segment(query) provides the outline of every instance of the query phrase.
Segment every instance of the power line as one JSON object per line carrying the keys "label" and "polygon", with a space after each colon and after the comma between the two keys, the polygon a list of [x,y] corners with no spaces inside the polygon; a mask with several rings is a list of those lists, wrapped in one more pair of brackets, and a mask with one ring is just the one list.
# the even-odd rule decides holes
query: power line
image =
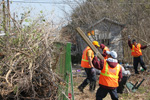
{"label": "power line", "polygon": [[[48,1],[45,2],[41,1],[37,2],[33,1],[8,1],[11,3],[34,3],[47,4],[73,4],[77,5],[79,3],[75,2],[50,2],[52,1],[46,2]],[[150,2],[140,3],[135,2],[137,3],[123,3],[119,2],[116,4],[127,4],[131,5],[129,4],[136,5],[149,4],[150,4]],[[104,4],[103,2],[97,2],[94,3],[100,4]],[[88,3],[93,3],[95,2],[87,2]],[[106,4],[110,4],[108,3],[104,3]],[[6,2],[7,2],[7,1],[6,0]]]}
{"label": "power line", "polygon": [[74,2],[50,2],[52,1],[48,2],[43,2],[39,1],[41,2],[29,1],[8,1],[11,3],[36,3],[49,4],[78,4]]}

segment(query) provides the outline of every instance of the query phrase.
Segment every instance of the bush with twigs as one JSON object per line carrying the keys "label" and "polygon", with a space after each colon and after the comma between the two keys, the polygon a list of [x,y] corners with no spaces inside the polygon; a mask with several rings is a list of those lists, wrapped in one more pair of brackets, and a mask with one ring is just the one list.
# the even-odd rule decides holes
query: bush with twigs
{"label": "bush with twigs", "polygon": [[0,42],[1,52],[3,52],[5,56],[4,59],[1,60],[0,65],[0,92],[1,98],[6,99],[12,99],[16,100],[31,99],[42,100],[40,99],[56,100],[58,92],[58,85],[60,81],[61,80],[53,70],[52,68],[55,68],[54,64],[58,62],[55,60],[56,54],[58,58],[60,56],[56,53],[56,48],[54,44],[55,41],[59,42],[60,40],[59,27],[61,26],[55,26],[55,27],[49,22],[44,21],[41,25],[41,18],[39,18],[33,22],[30,26],[26,27],[20,27],[17,23],[17,21],[15,21],[16,27],[14,33],[8,34],[2,37],[0,37]]}

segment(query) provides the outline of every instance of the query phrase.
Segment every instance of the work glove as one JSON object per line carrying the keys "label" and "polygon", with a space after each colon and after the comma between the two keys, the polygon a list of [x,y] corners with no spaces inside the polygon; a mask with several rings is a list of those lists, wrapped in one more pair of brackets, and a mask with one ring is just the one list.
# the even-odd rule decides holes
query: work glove
{"label": "work glove", "polygon": [[128,37],[129,41],[131,38],[129,34]]}
{"label": "work glove", "polygon": [[90,92],[94,92],[96,85],[96,81],[91,81],[90,84],[90,89],[89,87]]}
{"label": "work glove", "polygon": [[148,43],[147,46],[150,46],[150,43]]}
{"label": "work glove", "polygon": [[91,70],[91,74],[94,74],[95,72],[95,70],[92,66]]}

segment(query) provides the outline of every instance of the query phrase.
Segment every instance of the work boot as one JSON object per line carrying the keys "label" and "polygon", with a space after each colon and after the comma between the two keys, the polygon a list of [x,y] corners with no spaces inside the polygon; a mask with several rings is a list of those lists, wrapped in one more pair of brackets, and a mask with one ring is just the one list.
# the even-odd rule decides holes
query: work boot
{"label": "work boot", "polygon": [[83,87],[79,86],[78,88],[80,92],[85,93],[83,91]]}

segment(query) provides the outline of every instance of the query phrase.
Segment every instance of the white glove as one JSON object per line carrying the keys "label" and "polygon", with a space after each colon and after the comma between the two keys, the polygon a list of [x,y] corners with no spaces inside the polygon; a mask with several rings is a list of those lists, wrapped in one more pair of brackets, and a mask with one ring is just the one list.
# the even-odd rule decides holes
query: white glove
{"label": "white glove", "polygon": [[128,39],[131,39],[130,35],[128,35]]}
{"label": "white glove", "polygon": [[150,43],[148,43],[147,46],[150,46]]}

